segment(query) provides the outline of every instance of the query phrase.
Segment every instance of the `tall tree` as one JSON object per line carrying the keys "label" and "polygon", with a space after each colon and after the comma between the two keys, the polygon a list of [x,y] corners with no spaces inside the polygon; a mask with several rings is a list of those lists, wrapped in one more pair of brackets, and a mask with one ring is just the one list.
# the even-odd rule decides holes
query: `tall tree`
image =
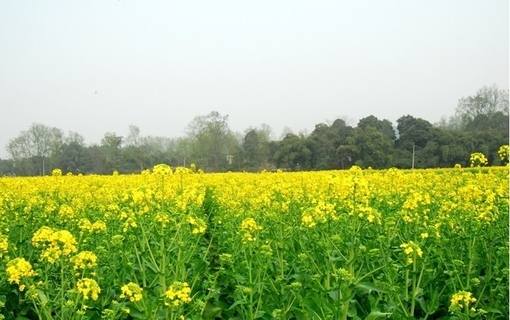
{"label": "tall tree", "polygon": [[391,157],[393,146],[393,141],[384,134],[369,124],[368,126],[355,128],[352,135],[347,138],[346,145],[339,147],[339,152],[347,153],[351,157],[355,164],[362,167],[385,168],[389,166],[391,162]]}
{"label": "tall tree", "polygon": [[71,143],[75,143],[82,146],[86,145],[84,143],[85,139],[82,135],[78,133],[73,131],[69,131],[67,135],[64,138],[64,143],[70,144]]}
{"label": "tall tree", "polygon": [[269,169],[270,165],[270,150],[269,145],[271,138],[272,129],[266,124],[262,124],[259,128],[255,128],[251,127],[246,130],[241,142],[242,151],[240,155],[242,159],[242,169],[250,171],[258,171],[264,169]]}
{"label": "tall tree", "polygon": [[277,147],[274,156],[275,164],[280,168],[286,168],[292,170],[302,170],[310,168],[311,158],[312,153],[308,147],[306,142],[306,138],[302,135],[299,136],[291,133],[288,133],[282,141],[278,142]]}
{"label": "tall tree", "polygon": [[260,163],[260,146],[259,135],[256,130],[252,129],[247,132],[245,136],[242,144],[243,152],[243,167],[251,171],[256,171]]}
{"label": "tall tree", "polygon": [[462,119],[463,126],[465,127],[472,121],[479,116],[483,115],[489,118],[498,112],[500,112],[508,116],[509,100],[509,91],[500,89],[495,85],[489,86],[484,86],[477,91],[475,95],[461,98],[456,109],[456,116]]}
{"label": "tall tree", "polygon": [[104,157],[104,161],[107,171],[119,170],[119,166],[121,165],[121,147],[123,143],[123,137],[111,132],[107,132],[104,136],[101,141],[101,149],[103,153]]}
{"label": "tall tree", "polygon": [[362,128],[362,129],[367,127],[368,126],[372,126],[391,140],[395,140],[396,138],[395,132],[393,128],[393,124],[389,120],[385,119],[384,120],[380,120],[376,117],[372,115],[369,116],[361,119],[360,119],[358,123],[357,127]]}
{"label": "tall tree", "polygon": [[143,139],[140,134],[140,130],[138,126],[131,124],[129,124],[128,134],[125,140],[125,146],[123,152],[125,156],[127,161],[132,163],[136,166],[136,170],[132,167],[127,169],[129,171],[141,171],[145,169],[147,160],[146,158],[148,154],[144,152],[142,147]]}
{"label": "tall tree", "polygon": [[408,150],[412,150],[414,144],[417,148],[424,148],[428,140],[432,137],[431,131],[433,127],[429,122],[425,120],[420,118],[416,118],[409,115],[400,117],[397,121],[397,127],[399,135],[397,142],[397,144],[400,148]]}
{"label": "tall tree", "polygon": [[222,116],[218,111],[213,111],[205,116],[196,116],[191,123],[187,126],[186,131],[189,138],[192,143],[191,151],[199,167],[204,167],[210,171],[217,171],[226,169],[228,165],[227,155],[231,155],[237,144],[236,138],[228,126],[228,116]]}
{"label": "tall tree", "polygon": [[30,174],[39,174],[44,175],[50,171],[51,163],[48,163],[52,155],[56,154],[63,141],[63,131],[55,127],[51,127],[38,123],[33,123],[28,130],[22,132],[16,137],[10,140],[6,148],[12,158],[16,160],[27,159],[33,159],[35,163],[35,170],[31,170]]}
{"label": "tall tree", "polygon": [[62,170],[66,173],[70,172],[75,174],[82,173],[89,173],[92,169],[90,152],[89,154],[88,149],[81,144],[75,141],[71,141],[65,143],[61,145],[59,154],[56,159],[56,166]]}

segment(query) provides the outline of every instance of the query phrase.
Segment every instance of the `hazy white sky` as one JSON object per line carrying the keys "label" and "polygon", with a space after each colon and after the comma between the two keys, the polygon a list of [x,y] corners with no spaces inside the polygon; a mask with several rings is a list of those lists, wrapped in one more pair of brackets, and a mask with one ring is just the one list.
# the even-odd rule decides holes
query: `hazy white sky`
{"label": "hazy white sky", "polygon": [[409,114],[436,123],[442,115],[452,116],[459,98],[474,94],[481,86],[496,84],[502,89],[509,88],[509,4],[508,0],[408,1],[348,1],[256,0],[174,1],[88,0],[37,1],[1,0],[0,8],[0,158],[7,158],[5,147],[9,141],[35,122],[82,134],[88,144],[98,143],[107,131],[126,136],[129,124],[139,125],[142,135],[179,137],[195,116],[208,114],[212,109],[228,116],[231,130],[242,132],[250,126],[270,125],[278,138],[284,127],[311,132],[316,124],[344,117],[352,119],[355,126],[358,119],[371,115],[394,122],[400,117]]}

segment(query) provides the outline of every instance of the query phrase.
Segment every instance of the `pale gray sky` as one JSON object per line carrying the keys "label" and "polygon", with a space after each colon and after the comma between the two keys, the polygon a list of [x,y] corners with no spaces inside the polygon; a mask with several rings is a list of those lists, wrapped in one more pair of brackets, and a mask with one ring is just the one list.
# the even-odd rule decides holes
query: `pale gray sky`
{"label": "pale gray sky", "polygon": [[194,1],[67,0],[57,1],[1,0],[0,5],[0,158],[8,157],[5,147],[9,141],[35,122],[81,133],[88,144],[98,143],[107,131],[126,136],[129,124],[139,125],[142,135],[183,136],[186,125],[196,116],[208,114],[212,109],[229,116],[231,130],[242,132],[249,126],[270,125],[277,137],[286,125],[296,131],[312,131],[316,124],[345,116],[355,120],[371,115],[394,122],[406,113],[436,123],[442,115],[452,116],[459,98],[474,94],[481,86],[496,84],[502,89],[509,88],[509,4],[507,0],[409,1],[329,1],[275,0],[267,1]]}

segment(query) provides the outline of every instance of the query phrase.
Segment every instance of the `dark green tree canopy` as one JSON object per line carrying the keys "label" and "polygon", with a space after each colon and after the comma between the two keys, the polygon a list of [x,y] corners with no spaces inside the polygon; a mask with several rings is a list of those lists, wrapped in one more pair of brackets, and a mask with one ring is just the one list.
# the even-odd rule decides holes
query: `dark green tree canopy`
{"label": "dark green tree canopy", "polygon": [[371,126],[383,134],[391,140],[395,140],[396,138],[395,132],[392,124],[389,120],[385,119],[384,120],[380,120],[376,117],[372,115],[367,117],[366,117],[359,120],[357,127],[362,128],[366,128],[367,126]]}
{"label": "dark green tree canopy", "polygon": [[433,127],[432,124],[425,120],[420,118],[416,118],[408,115],[402,117],[397,120],[397,128],[399,135],[397,142],[397,144],[400,148],[409,150],[413,148],[413,144],[417,147],[421,148],[425,147],[426,143],[432,136],[431,132]]}

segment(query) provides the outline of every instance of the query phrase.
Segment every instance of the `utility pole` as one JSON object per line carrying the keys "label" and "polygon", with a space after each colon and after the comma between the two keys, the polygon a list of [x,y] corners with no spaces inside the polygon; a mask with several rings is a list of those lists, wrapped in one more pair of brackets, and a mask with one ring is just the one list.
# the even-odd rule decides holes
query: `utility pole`
{"label": "utility pole", "polygon": [[415,157],[415,144],[413,144],[412,160],[412,169],[414,169]]}

